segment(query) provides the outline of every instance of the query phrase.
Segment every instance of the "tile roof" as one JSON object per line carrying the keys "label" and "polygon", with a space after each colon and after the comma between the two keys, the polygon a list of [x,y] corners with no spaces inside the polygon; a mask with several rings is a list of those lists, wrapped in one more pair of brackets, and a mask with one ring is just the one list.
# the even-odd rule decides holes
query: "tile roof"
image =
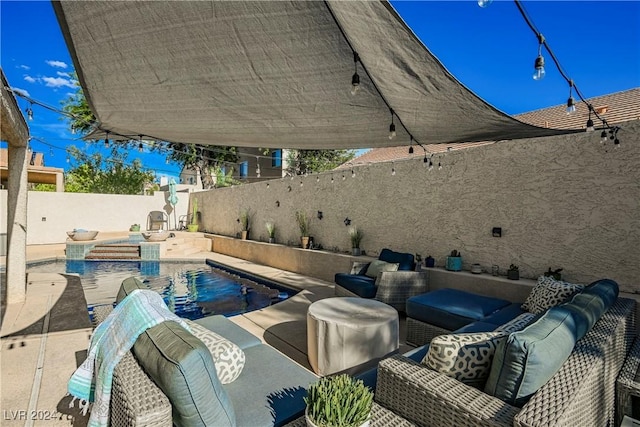
{"label": "tile roof", "polygon": [[[611,125],[633,120],[640,120],[640,87],[615,93],[587,99],[601,117],[605,119]],[[561,129],[568,129],[585,128],[588,117],[588,109],[584,103],[576,102],[577,109],[575,113],[567,116],[565,104],[550,107],[513,116],[523,122],[542,127]],[[373,163],[386,162],[424,156],[424,151],[418,146],[414,146],[414,154],[409,154],[407,145],[402,146],[378,148],[370,150],[337,168],[342,169],[354,166]],[[425,146],[428,153],[439,153],[491,144],[495,141],[486,141],[482,142],[445,144],[430,144]],[[593,116],[596,129],[602,124]]]}

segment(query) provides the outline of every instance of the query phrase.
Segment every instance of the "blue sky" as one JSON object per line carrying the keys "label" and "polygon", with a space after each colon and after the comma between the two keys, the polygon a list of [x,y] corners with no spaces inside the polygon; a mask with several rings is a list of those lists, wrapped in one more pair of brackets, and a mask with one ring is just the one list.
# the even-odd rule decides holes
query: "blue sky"
{"label": "blue sky", "polygon": [[[487,8],[480,8],[475,1],[391,1],[394,7],[421,40],[454,76],[479,96],[497,108],[509,114],[515,114],[565,103],[568,96],[568,84],[563,80],[546,54],[546,78],[537,82],[532,79],[533,65],[537,52],[537,40],[520,15],[513,1],[495,1]],[[592,97],[640,86],[640,1],[524,1],[524,6],[537,27],[542,32],[564,68],[585,97]],[[0,60],[10,85],[26,91],[32,98],[60,109],[60,102],[74,92],[73,85],[67,73],[72,70],[73,66],[50,3],[39,1],[13,1],[1,0],[0,5]],[[29,122],[32,135],[46,142],[32,141],[33,149],[44,153],[47,166],[67,168],[65,147],[72,144],[90,151],[101,147],[91,147],[70,133],[63,116],[34,105],[34,120]],[[177,175],[178,166],[165,164],[164,156],[136,152],[130,153],[130,159],[141,158],[145,167],[155,169],[158,175]],[[19,100],[22,110],[29,105]]]}

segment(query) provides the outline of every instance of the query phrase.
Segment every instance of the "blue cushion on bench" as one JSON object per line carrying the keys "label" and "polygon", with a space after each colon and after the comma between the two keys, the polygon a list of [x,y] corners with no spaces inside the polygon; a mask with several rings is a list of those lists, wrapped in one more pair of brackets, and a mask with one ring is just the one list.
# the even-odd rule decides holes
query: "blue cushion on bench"
{"label": "blue cushion on bench", "polygon": [[406,309],[408,317],[452,331],[456,330],[474,321],[483,319],[494,312],[511,304],[506,300],[479,295],[454,289],[447,288],[412,297],[407,300]]}
{"label": "blue cushion on bench", "polygon": [[374,298],[376,295],[375,279],[364,275],[355,275],[344,273],[336,273],[334,281],[339,285],[357,295],[364,298]]}
{"label": "blue cushion on bench", "polygon": [[378,259],[390,263],[399,263],[398,270],[401,271],[412,271],[415,267],[414,258],[413,254],[396,252],[386,248],[381,251]]}

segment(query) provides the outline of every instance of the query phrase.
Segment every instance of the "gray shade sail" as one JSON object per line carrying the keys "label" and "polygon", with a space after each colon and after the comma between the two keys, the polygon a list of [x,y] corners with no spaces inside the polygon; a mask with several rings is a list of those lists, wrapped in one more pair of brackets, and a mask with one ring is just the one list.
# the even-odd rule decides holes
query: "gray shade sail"
{"label": "gray shade sail", "polygon": [[[380,1],[89,1],[62,1],[53,4],[87,99],[103,130],[130,137],[210,145],[249,147],[315,149],[334,148],[369,148],[410,144],[410,135],[422,144],[523,138],[571,132],[539,128],[519,122],[493,108],[458,82],[413,34],[388,2]],[[354,96],[349,93],[354,72],[354,50],[361,57],[357,67],[362,89]],[[388,139],[392,108],[398,137]]]}

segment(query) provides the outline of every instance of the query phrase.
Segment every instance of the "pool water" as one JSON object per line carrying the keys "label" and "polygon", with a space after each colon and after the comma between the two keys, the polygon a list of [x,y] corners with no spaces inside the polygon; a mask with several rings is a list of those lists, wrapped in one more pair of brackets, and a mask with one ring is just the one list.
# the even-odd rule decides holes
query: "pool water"
{"label": "pool water", "polygon": [[134,276],[162,295],[165,302],[170,309],[183,318],[195,319],[216,314],[231,316],[263,308],[288,298],[296,292],[272,283],[261,282],[256,278],[251,279],[202,263],[142,262],[84,261],[68,261],[36,265],[28,268],[27,272],[40,272],[70,274],[76,274],[80,276],[89,309],[96,305],[113,303],[123,279]]}

